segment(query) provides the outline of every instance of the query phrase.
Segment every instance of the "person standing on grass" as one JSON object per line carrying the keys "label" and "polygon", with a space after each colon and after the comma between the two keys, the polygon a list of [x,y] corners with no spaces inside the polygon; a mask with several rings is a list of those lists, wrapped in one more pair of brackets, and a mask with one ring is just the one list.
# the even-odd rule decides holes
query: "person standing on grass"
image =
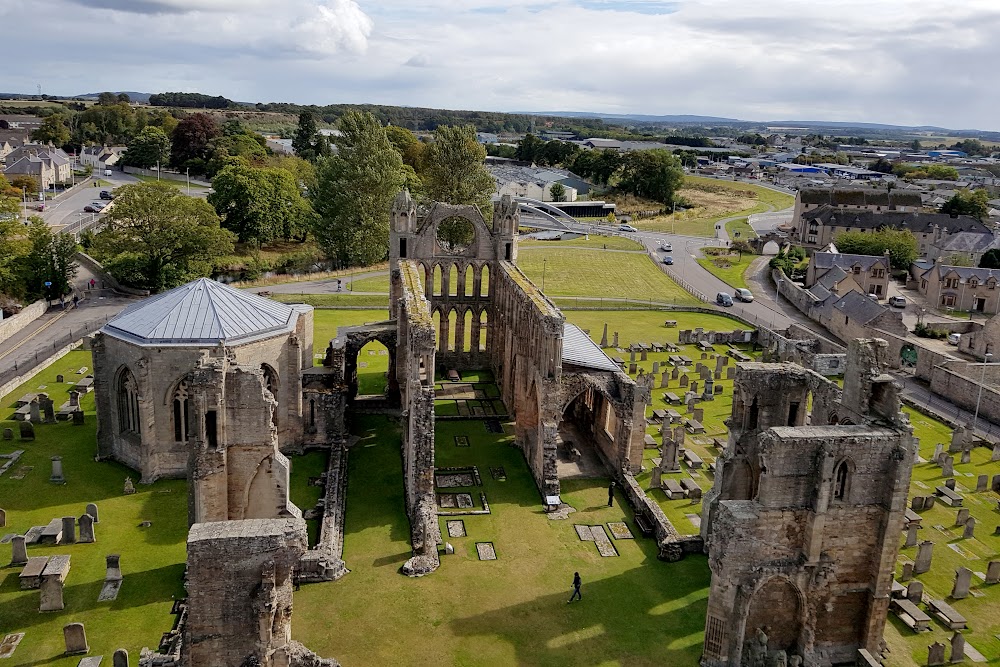
{"label": "person standing on grass", "polygon": [[608,507],[612,507],[614,500],[614,491],[616,483],[612,480],[608,488]]}
{"label": "person standing on grass", "polygon": [[573,602],[574,598],[578,599],[582,601],[581,587],[582,581],[579,572],[575,572],[572,585],[573,589],[573,593],[567,603]]}

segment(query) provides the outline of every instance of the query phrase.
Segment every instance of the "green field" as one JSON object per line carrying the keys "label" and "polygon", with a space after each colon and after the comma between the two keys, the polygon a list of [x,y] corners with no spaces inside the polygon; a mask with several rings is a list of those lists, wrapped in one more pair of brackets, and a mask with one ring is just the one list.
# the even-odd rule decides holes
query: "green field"
{"label": "green field", "polygon": [[[173,186],[186,192],[188,188],[186,179],[177,180],[172,173],[171,178],[164,177],[158,178],[155,176],[132,174],[133,177],[143,182],[158,182]],[[195,184],[190,184],[190,191],[193,193],[200,193],[207,192],[210,188]]]}
{"label": "green field", "polygon": [[[744,274],[757,256],[745,253],[741,258],[738,254],[719,257],[707,257],[697,259],[698,263],[708,271],[734,288],[748,288]],[[728,261],[729,266],[720,266],[716,263],[722,260]]]}
{"label": "green field", "polygon": [[725,228],[731,240],[749,240],[758,236],[748,222],[746,218],[740,218],[742,219],[732,220],[726,223]]}
{"label": "green field", "polygon": [[625,237],[596,235],[556,241],[529,239],[523,239],[519,241],[519,249],[523,250],[539,248],[576,248],[644,251],[642,244]]}
{"label": "green field", "polygon": [[352,308],[381,309],[387,312],[389,304],[388,294],[353,294],[348,292],[328,294],[290,293],[277,293],[270,295],[274,300],[286,303],[303,303],[322,308]]}

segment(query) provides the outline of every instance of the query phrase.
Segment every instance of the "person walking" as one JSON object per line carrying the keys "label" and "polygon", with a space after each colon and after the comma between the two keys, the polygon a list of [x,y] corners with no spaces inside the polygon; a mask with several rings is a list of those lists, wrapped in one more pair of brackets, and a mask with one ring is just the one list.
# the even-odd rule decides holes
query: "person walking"
{"label": "person walking", "polygon": [[616,483],[612,480],[608,488],[608,507],[612,507],[614,500],[614,491]]}
{"label": "person walking", "polygon": [[573,593],[568,601],[569,604],[576,598],[582,601],[582,597],[581,590],[582,581],[579,572],[575,572],[572,585],[573,589]]}

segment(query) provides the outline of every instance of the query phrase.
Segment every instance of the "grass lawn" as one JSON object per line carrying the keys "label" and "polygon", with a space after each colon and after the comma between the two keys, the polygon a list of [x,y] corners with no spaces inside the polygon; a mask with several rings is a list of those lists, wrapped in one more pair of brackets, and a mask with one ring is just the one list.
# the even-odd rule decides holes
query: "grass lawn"
{"label": "grass lawn", "polygon": [[[35,545],[28,548],[29,556],[71,555],[71,568],[64,592],[65,610],[39,614],[39,590],[19,590],[18,567],[0,566],[0,634],[26,632],[10,664],[76,667],[81,657],[64,657],[63,625],[78,621],[85,622],[92,655],[105,655],[105,665],[116,648],[126,647],[135,661],[142,646],[157,647],[161,634],[172,627],[171,597],[185,595],[182,585],[187,527],[187,496],[183,480],[162,481],[152,485],[136,485],[136,495],[124,496],[121,489],[127,476],[138,482],[137,474],[118,464],[94,462],[96,422],[93,392],[82,397],[87,424],[76,428],[69,422],[36,426],[35,442],[0,441],[0,451],[26,450],[20,460],[0,478],[0,506],[7,511],[7,524],[0,533],[23,533],[33,526],[46,525],[52,518],[83,515],[87,502],[99,505],[100,522],[95,525],[97,543],[50,546]],[[57,407],[68,399],[69,384],[55,384],[55,374],[64,374],[67,380],[80,379],[74,372],[82,366],[91,366],[90,353],[76,350],[3,399],[4,418],[11,416],[13,400],[28,392],[38,392],[43,385]],[[105,555],[120,553],[124,582],[115,602],[97,602],[105,573]],[[53,454],[62,456],[67,483],[59,487],[48,482]],[[19,469],[31,468],[21,481],[11,478]],[[18,428],[14,421],[2,421],[0,428]],[[152,522],[149,528],[138,527],[143,520]],[[10,547],[4,546],[3,564]]]}
{"label": "grass lawn", "polygon": [[[187,181],[183,179],[179,180],[172,178],[162,177],[158,179],[156,176],[152,176],[133,174],[131,175],[143,182],[161,182],[182,190],[187,191]],[[191,183],[190,187],[191,193],[199,193],[206,192],[211,189],[209,188]]]}
{"label": "grass lawn", "polygon": [[541,288],[544,268],[544,292],[550,296],[578,296],[612,298],[649,299],[661,302],[681,304],[696,304],[696,300],[655,266],[648,256],[623,252],[606,252],[598,250],[553,249],[542,252],[535,251],[520,253],[517,264],[535,284]]}
{"label": "grass lawn", "polygon": [[382,274],[365,278],[360,278],[356,280],[352,280],[350,284],[350,290],[356,292],[376,292],[382,294],[389,294],[389,278],[388,271]]}
{"label": "grass lawn", "polygon": [[355,295],[348,292],[327,294],[278,293],[272,294],[270,298],[285,303],[304,303],[320,308],[350,308],[381,309],[386,313],[384,319],[388,318],[388,312],[389,301],[388,294]]}
{"label": "grass lawn", "polygon": [[[746,270],[757,256],[745,253],[741,258],[738,254],[733,255],[699,258],[698,263],[708,271],[734,288],[748,288],[744,275]],[[718,261],[729,264],[726,266],[719,266]]]}
{"label": "grass lawn", "polygon": [[645,251],[640,243],[624,237],[604,236],[594,234],[588,238],[584,237],[555,241],[531,239],[523,239],[519,241],[519,249],[550,248],[584,248]]}
{"label": "grass lawn", "polygon": [[[572,524],[626,520],[638,536],[630,511],[623,511],[620,498],[613,508],[605,507],[607,479],[563,483],[563,499],[579,511],[564,521],[551,521],[543,514],[537,490],[519,450],[511,446],[511,436],[490,434],[478,420],[437,422],[437,466],[478,465],[482,489],[487,495],[492,514],[462,517],[468,537],[446,539],[455,546],[455,555],[443,557],[441,569],[428,576],[409,580],[397,571],[410,554],[408,525],[404,511],[402,469],[397,428],[380,417],[361,417],[355,424],[361,439],[350,452],[344,558],[352,572],[337,583],[306,585],[295,595],[294,637],[320,653],[354,665],[421,665],[430,664],[476,666],[532,665],[561,666],[586,665],[694,665],[700,655],[709,575],[705,557],[691,556],[673,565],[657,561],[654,541],[642,538],[614,542],[620,557],[601,558],[592,543],[579,541]],[[475,542],[493,542],[499,560],[478,561]],[[567,604],[574,571],[581,573],[583,601]],[[508,481],[494,481],[488,469],[503,465]],[[456,447],[455,436],[468,436],[471,447]]]}
{"label": "grass lawn", "polygon": [[731,240],[747,240],[758,237],[757,234],[749,224],[746,218],[740,218],[742,219],[732,220],[726,223],[725,228]]}

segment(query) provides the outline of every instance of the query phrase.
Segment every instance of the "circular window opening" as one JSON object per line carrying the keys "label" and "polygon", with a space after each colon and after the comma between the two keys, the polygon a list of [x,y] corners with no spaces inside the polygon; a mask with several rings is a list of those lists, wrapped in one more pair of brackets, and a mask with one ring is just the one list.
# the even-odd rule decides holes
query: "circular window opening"
{"label": "circular window opening", "polygon": [[465,251],[473,244],[476,235],[475,228],[469,220],[461,217],[449,217],[439,223],[437,230],[437,240],[442,251],[449,254],[459,254]]}

